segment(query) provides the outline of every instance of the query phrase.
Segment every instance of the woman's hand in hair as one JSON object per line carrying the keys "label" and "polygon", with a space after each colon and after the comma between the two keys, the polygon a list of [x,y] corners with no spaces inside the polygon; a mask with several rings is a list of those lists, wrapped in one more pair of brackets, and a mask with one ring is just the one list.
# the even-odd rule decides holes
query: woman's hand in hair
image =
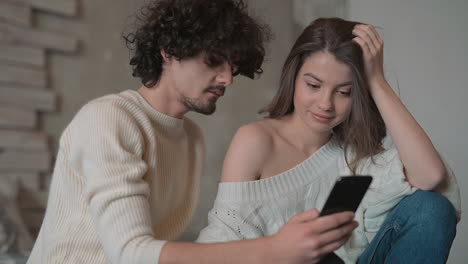
{"label": "woman's hand in hair", "polygon": [[441,182],[446,178],[446,169],[440,157],[428,136],[396,94],[385,79],[383,71],[383,42],[373,26],[369,25],[359,25],[354,28],[353,33],[356,37],[352,39],[362,47],[366,74],[369,82],[370,92],[375,102],[396,147],[404,167],[404,172],[409,183],[414,187],[425,190],[432,190]]}
{"label": "woman's hand in hair", "polygon": [[381,84],[386,82],[383,69],[383,59],[384,55],[383,51],[384,43],[382,39],[376,30],[374,26],[363,24],[354,26],[353,33],[356,37],[352,40],[360,45],[363,51],[363,57],[365,65],[365,69],[371,90],[377,87],[381,86]]}

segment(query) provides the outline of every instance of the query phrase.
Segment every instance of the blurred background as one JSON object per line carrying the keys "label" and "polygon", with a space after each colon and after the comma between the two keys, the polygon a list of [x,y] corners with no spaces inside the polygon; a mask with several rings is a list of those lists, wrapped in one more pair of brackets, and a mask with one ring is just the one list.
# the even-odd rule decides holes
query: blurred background
{"label": "blurred background", "polygon": [[[13,252],[12,225],[16,226],[16,252],[25,252],[32,244],[42,221],[50,177],[60,135],[82,105],[96,97],[129,89],[137,89],[140,85],[139,80],[132,78],[128,52],[121,37],[122,32],[131,29],[134,14],[147,0],[0,0],[0,256]],[[247,0],[252,13],[270,25],[275,38],[270,44],[263,74],[256,80],[238,77],[219,102],[216,113],[209,117],[196,114],[188,115],[201,126],[205,134],[208,152],[208,158],[202,182],[199,207],[192,223],[181,239],[192,241],[207,222],[207,214],[215,198],[224,156],[230,141],[237,128],[244,124],[259,119],[256,111],[270,101],[277,88],[282,64],[300,31],[312,20],[321,16],[337,16],[375,25],[385,42],[385,71],[389,81],[456,173],[461,192],[463,213],[468,211],[468,180],[466,175],[468,171],[468,54],[468,2],[464,0],[416,0],[412,1],[396,0]],[[458,231],[448,263],[467,263],[468,223],[463,219],[458,225]]]}

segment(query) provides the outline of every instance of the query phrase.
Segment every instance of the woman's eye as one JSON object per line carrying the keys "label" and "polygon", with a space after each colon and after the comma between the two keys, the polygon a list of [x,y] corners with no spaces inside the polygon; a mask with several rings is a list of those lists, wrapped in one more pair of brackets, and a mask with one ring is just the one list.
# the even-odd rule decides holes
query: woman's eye
{"label": "woman's eye", "polygon": [[349,91],[338,91],[339,94],[346,96],[350,96],[351,92]]}
{"label": "woman's eye", "polygon": [[307,83],[307,85],[311,88],[312,88],[316,89],[320,87],[319,85],[311,84],[312,83]]}

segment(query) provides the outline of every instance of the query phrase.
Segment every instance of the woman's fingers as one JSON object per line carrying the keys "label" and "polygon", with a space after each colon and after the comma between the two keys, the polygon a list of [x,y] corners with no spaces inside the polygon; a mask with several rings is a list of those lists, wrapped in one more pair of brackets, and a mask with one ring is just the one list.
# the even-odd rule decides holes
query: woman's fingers
{"label": "woman's fingers", "polygon": [[379,35],[374,26],[362,24],[363,25],[358,25],[357,28],[362,31],[365,32],[372,42],[376,48],[380,48],[380,47],[383,43],[383,42]]}
{"label": "woman's fingers", "polygon": [[368,44],[368,43],[361,38],[360,37],[356,37],[352,40],[357,43],[358,43],[361,48],[363,53],[363,57],[366,62],[371,60],[372,58],[372,53]]}
{"label": "woman's fingers", "polygon": [[[357,36],[357,38],[359,38],[363,40],[367,47],[367,50],[374,56],[378,55],[382,50],[383,45],[383,41],[373,26],[369,25],[357,25],[353,30],[353,34]],[[358,42],[361,46],[362,47],[361,43]]]}
{"label": "woman's fingers", "polygon": [[384,78],[383,67],[383,40],[372,25],[366,25],[363,24],[355,26],[352,33],[356,36],[353,41],[359,44],[362,49],[363,53],[363,58],[365,62],[366,73],[370,83],[380,80]]}
{"label": "woman's fingers", "polygon": [[383,40],[380,36],[380,35],[377,31],[375,27],[371,25],[366,25],[368,26],[368,30],[369,30],[374,34],[372,34],[374,41],[382,46],[383,46]]}
{"label": "woman's fingers", "polygon": [[364,52],[368,52],[369,54],[370,55],[375,56],[376,53],[377,55],[377,48],[374,43],[370,36],[369,37],[368,33],[363,30],[359,28],[355,28],[352,33],[356,36],[355,40],[361,40],[361,42],[357,41],[361,46],[362,47]]}

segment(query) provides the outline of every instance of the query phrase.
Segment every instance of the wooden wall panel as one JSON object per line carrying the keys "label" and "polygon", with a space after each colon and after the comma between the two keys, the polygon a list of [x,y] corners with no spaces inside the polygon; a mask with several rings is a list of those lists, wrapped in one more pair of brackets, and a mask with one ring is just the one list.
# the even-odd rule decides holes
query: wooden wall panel
{"label": "wooden wall panel", "polygon": [[35,111],[31,110],[27,110],[8,106],[0,105],[0,128],[32,129],[36,127],[37,119],[37,115]]}
{"label": "wooden wall panel", "polygon": [[32,6],[36,9],[42,10],[59,14],[67,16],[75,16],[77,13],[78,9],[78,5],[77,0],[14,0],[14,1],[22,3],[30,4]]}
{"label": "wooden wall panel", "polygon": [[4,87],[0,84],[0,104],[10,105],[20,107],[27,109],[34,109],[49,112],[55,110],[56,106],[56,96],[54,92],[50,90],[36,89],[18,88],[8,87]]}
{"label": "wooden wall panel", "polygon": [[78,47],[78,40],[74,37],[68,36],[63,34],[50,32],[39,29],[17,26],[12,24],[4,23],[0,23],[0,32],[2,32],[1,38],[8,42],[16,42],[28,44],[53,50],[61,51],[66,52],[75,52]]}
{"label": "wooden wall panel", "polygon": [[9,177],[15,179],[18,183],[20,185],[24,188],[29,191],[40,191],[40,187],[39,174],[38,172],[23,172],[19,171],[15,172],[1,172],[0,170],[0,178]]}
{"label": "wooden wall panel", "polygon": [[0,149],[7,150],[19,150],[46,151],[48,148],[47,138],[44,132],[38,131],[30,132],[32,131],[22,131],[12,130],[0,129]]}
{"label": "wooden wall panel", "polygon": [[0,19],[16,24],[28,26],[31,24],[31,8],[29,4],[18,2],[20,3],[16,3],[6,0],[0,0]]}
{"label": "wooden wall panel", "polygon": [[45,66],[45,49],[41,48],[30,47],[17,45],[8,44],[0,44],[0,62],[8,64],[21,65],[27,65],[34,66],[42,68]]}
{"label": "wooden wall panel", "polygon": [[0,0],[0,188],[1,194],[8,193],[17,194],[19,207],[23,219],[17,218],[24,221],[32,235],[36,237],[44,214],[52,172],[51,163],[52,156],[49,150],[47,135],[41,131],[35,131],[40,127],[37,123],[40,112],[45,112],[55,111],[57,98],[53,89],[48,89],[48,70],[46,56],[52,51],[58,51],[65,55],[76,52],[78,48],[78,41],[76,37],[56,32],[52,32],[36,27],[31,19],[37,14],[46,16],[52,13],[62,16],[76,16],[78,11],[77,0]]}
{"label": "wooden wall panel", "polygon": [[0,152],[0,171],[10,171],[14,170],[23,171],[37,172],[44,171],[49,171],[51,162],[50,153],[47,151],[21,151],[9,150],[5,150]]}
{"label": "wooden wall panel", "polygon": [[47,78],[45,70],[40,69],[24,67],[12,65],[0,64],[0,82],[3,82],[13,84],[33,86],[42,87],[46,87],[47,83]]}

